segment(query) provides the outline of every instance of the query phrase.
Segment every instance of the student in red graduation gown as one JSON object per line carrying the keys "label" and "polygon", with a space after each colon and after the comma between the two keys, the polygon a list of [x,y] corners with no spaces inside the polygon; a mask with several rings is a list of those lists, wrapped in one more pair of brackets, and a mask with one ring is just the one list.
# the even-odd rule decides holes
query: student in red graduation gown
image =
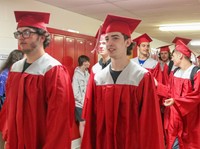
{"label": "student in red graduation gown", "polygon": [[[96,45],[94,49],[95,50],[96,50],[101,57],[100,59],[92,68],[91,74],[94,73],[93,75],[99,71],[105,68],[106,68],[107,64],[108,66],[111,61],[108,51],[106,48],[105,34],[101,32],[102,26],[100,26],[99,30],[97,32],[96,37],[95,35],[96,39]],[[83,108],[82,117],[83,118],[85,117],[85,113],[84,109],[85,110],[88,108]],[[85,101],[84,104],[86,103]],[[86,106],[85,104],[84,106]]]}
{"label": "student in red graduation gown", "polygon": [[84,149],[164,149],[164,140],[162,128],[159,104],[155,91],[154,80],[150,72],[130,60],[127,55],[131,54],[132,45],[131,34],[140,22],[140,20],[111,15],[108,14],[103,24],[102,30],[106,33],[105,37],[107,49],[111,58],[111,63],[105,68],[90,77],[86,95],[86,124],[81,148]]}
{"label": "student in red graduation gown", "polygon": [[146,33],[134,39],[133,38],[133,42],[136,42],[138,51],[139,52],[138,57],[133,58],[132,60],[148,70],[149,71],[151,72],[157,81],[162,82],[162,74],[160,66],[158,62],[159,61],[157,61],[150,57],[150,43],[152,40]]}
{"label": "student in red graduation gown", "polygon": [[96,49],[98,53],[101,57],[99,61],[92,67],[92,73],[95,73],[99,71],[100,70],[104,69],[111,61],[110,57],[106,48],[105,34],[103,33],[101,33],[101,28],[102,28],[101,26],[97,33],[96,37],[97,41],[95,42],[97,42],[97,46],[95,47],[95,51]]}
{"label": "student in red graduation gown", "polygon": [[167,46],[163,46],[156,49],[160,49],[159,54],[159,60],[160,60],[159,62],[161,67],[162,75],[162,83],[166,85],[168,84],[169,76],[172,70],[173,71],[176,67],[174,65],[172,60],[171,59],[171,54],[169,46],[171,45],[165,45]]}
{"label": "student in red graduation gown", "polygon": [[200,70],[194,76],[194,82],[193,86],[190,77],[190,75],[195,65],[190,61],[191,51],[182,41],[178,40],[172,57],[175,66],[180,67],[172,75],[171,81],[169,82],[169,86],[164,86],[158,83],[157,90],[159,94],[167,98],[164,103],[167,108],[165,112],[165,127],[167,134],[167,149],[173,149],[177,148],[182,149],[199,149],[200,145],[200,116],[199,118],[200,112]]}
{"label": "student in red graduation gown", "polygon": [[[24,53],[20,50],[16,49],[12,51],[11,51],[6,60],[3,64],[0,70],[0,94],[1,108],[2,108],[3,105],[6,97],[5,98],[6,94],[5,89],[8,75],[11,67],[13,64],[19,60],[23,59],[24,57]],[[1,135],[3,134],[4,136],[4,129],[6,132],[6,123],[5,118],[6,114],[6,110],[4,107],[3,109],[0,109],[0,130],[2,130],[0,134],[0,148],[3,149],[4,147],[5,140],[1,139],[5,137]]]}
{"label": "student in red graduation gown", "polygon": [[[173,65],[173,61],[171,59],[171,54],[169,46],[171,45],[164,45],[166,46],[158,47],[159,50],[160,48],[159,56],[161,68],[163,76],[162,79],[162,83],[166,85],[168,84],[169,76],[172,71],[173,74],[173,70],[177,67]],[[172,42],[172,43],[176,44],[178,40],[180,40],[187,45],[191,40],[191,39],[184,38],[180,37],[175,37]]]}
{"label": "student in red graduation gown", "polygon": [[47,30],[46,25],[49,21],[50,13],[19,11],[15,11],[15,16],[18,23],[17,30],[14,35],[18,42],[20,48],[26,55],[27,57],[15,63],[12,67],[9,74],[6,91],[7,109],[7,130],[6,149],[70,149],[71,145],[70,130],[74,116],[74,100],[70,77],[66,69],[55,59],[49,55],[44,50],[50,41],[50,35]]}

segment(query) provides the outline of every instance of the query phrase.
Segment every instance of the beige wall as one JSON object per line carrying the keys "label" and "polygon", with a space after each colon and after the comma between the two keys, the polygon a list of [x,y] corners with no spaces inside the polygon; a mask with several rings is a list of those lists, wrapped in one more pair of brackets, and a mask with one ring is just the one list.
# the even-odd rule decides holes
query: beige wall
{"label": "beige wall", "polygon": [[[13,33],[16,29],[16,24],[14,15],[13,11],[15,10],[34,11],[39,11],[50,12],[51,14],[50,18],[50,22],[48,26],[53,28],[65,30],[63,29],[73,29],[78,31],[82,34],[84,34],[94,36],[99,26],[102,22],[85,16],[81,15],[68,11],[42,3],[37,1],[31,0],[0,0],[0,50],[0,54],[7,54],[14,49],[17,48],[17,40],[13,38]],[[154,39],[154,42],[152,42],[151,47],[157,47],[161,45],[162,45],[166,44],[162,42]],[[133,38],[140,35],[140,34],[135,33],[133,34]]]}
{"label": "beige wall", "polygon": [[13,38],[13,33],[16,29],[16,24],[14,15],[13,11],[16,10],[22,10],[27,11],[25,10],[34,11],[39,11],[50,12],[51,14],[50,18],[50,22],[48,26],[49,27],[60,29],[72,29],[80,31],[80,33],[94,36],[98,27],[101,22],[97,20],[84,16],[74,13],[58,8],[39,2],[32,0],[0,0],[0,49],[0,53],[7,53],[16,48],[17,48],[17,41]]}

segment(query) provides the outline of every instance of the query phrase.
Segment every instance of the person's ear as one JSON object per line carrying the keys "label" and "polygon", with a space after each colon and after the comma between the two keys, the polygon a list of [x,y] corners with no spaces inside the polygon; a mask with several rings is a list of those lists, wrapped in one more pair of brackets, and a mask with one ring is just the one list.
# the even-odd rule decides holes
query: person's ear
{"label": "person's ear", "polygon": [[129,47],[131,44],[132,43],[131,38],[128,38],[127,41],[127,45],[125,46]]}
{"label": "person's ear", "polygon": [[179,57],[181,60],[184,56],[182,53],[179,53]]}

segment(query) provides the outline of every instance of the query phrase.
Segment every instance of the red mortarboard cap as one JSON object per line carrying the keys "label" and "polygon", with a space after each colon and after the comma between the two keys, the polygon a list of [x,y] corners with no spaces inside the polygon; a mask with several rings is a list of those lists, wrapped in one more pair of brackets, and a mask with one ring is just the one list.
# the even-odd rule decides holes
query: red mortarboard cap
{"label": "red mortarboard cap", "polygon": [[107,15],[106,19],[104,21],[102,29],[102,32],[106,33],[113,32],[120,32],[130,37],[132,33],[141,21],[142,20],[140,20],[129,18],[118,16],[111,15]]}
{"label": "red mortarboard cap", "polygon": [[192,51],[188,48],[186,44],[180,40],[177,40],[176,44],[176,48],[175,49],[180,52],[186,56],[190,58],[191,57],[191,53]]}
{"label": "red mortarboard cap", "polygon": [[138,43],[136,44],[139,45],[143,42],[151,42],[152,40],[146,33],[142,35],[134,39],[133,38],[133,42],[134,42]]}
{"label": "red mortarboard cap", "polygon": [[191,39],[184,38],[180,37],[175,37],[175,39],[171,42],[176,44],[177,41],[180,40],[185,44],[187,45],[191,40]]}
{"label": "red mortarboard cap", "polygon": [[95,38],[98,39],[98,37],[99,37],[104,34],[106,33],[102,31],[102,25],[101,25],[96,33]]}
{"label": "red mortarboard cap", "polygon": [[165,51],[170,51],[170,50],[169,46],[172,46],[170,45],[166,45],[164,46],[159,47],[156,49],[160,49],[160,52]]}
{"label": "red mortarboard cap", "polygon": [[18,22],[17,28],[22,27],[29,27],[27,26],[39,28],[47,31],[46,24],[50,23],[49,22],[50,13],[41,12],[37,12],[23,11],[17,11],[13,12],[15,13],[16,22]]}

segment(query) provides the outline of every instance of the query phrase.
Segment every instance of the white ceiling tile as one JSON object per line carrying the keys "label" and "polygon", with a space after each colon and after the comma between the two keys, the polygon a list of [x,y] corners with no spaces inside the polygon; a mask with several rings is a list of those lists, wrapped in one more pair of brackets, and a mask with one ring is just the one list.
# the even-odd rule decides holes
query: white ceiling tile
{"label": "white ceiling tile", "polygon": [[142,21],[135,31],[139,33],[147,33],[154,38],[170,43],[174,37],[178,36],[182,36],[186,38],[196,39],[200,39],[200,32],[161,32],[158,28],[159,25],[164,24],[184,23],[195,22],[200,22],[200,0],[36,0],[44,3],[58,7],[93,18],[98,20],[103,21],[108,13],[112,14],[141,19]]}

